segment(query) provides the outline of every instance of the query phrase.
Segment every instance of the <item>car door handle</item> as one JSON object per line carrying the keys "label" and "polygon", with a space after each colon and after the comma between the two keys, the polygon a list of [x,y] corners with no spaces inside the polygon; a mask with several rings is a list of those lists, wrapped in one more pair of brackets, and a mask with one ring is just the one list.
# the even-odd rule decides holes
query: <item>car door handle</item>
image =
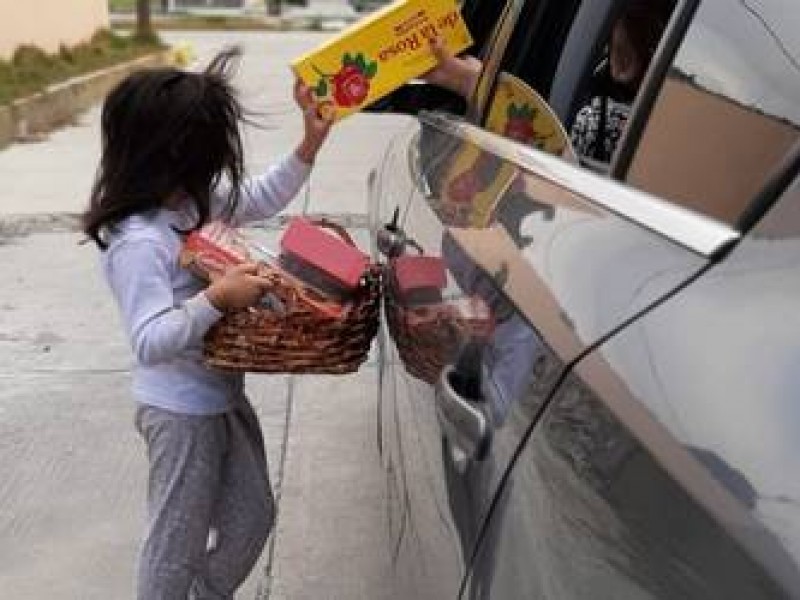
{"label": "car door handle", "polygon": [[443,434],[453,449],[464,455],[468,459],[480,461],[487,456],[492,436],[491,425],[481,407],[482,400],[479,392],[464,385],[463,377],[459,373],[454,365],[447,365],[442,371],[435,387],[436,414]]}

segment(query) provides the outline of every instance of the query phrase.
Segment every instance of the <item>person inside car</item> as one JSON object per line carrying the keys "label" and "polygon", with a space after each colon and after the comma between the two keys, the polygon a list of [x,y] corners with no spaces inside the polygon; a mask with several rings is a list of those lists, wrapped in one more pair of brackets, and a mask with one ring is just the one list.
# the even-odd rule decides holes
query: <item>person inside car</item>
{"label": "person inside car", "polygon": [[[631,0],[613,24],[606,55],[602,58],[593,76],[585,102],[577,112],[569,134],[576,153],[582,157],[606,163],[610,161],[627,123],[630,108],[673,9],[675,0]],[[480,77],[483,62],[472,56],[455,56],[449,53],[440,39],[434,39],[431,44],[439,65],[422,77],[428,82],[448,89],[466,98],[470,97]]]}
{"label": "person inside car", "polygon": [[576,151],[580,156],[609,164],[626,126],[631,107],[674,6],[673,0],[632,0],[625,8],[612,27],[607,56],[603,58],[595,71],[590,88],[590,94],[585,104],[578,110],[570,132],[571,141]]}

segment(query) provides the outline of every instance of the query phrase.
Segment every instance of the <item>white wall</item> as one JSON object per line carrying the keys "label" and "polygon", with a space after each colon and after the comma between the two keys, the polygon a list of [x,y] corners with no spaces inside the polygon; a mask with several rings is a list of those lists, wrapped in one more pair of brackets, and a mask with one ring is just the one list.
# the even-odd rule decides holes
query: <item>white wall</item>
{"label": "white wall", "polygon": [[107,27],[109,22],[107,0],[0,0],[0,58],[9,58],[20,44],[33,44],[49,52],[56,52],[60,44],[72,45],[89,39],[96,30],[102,27]]}

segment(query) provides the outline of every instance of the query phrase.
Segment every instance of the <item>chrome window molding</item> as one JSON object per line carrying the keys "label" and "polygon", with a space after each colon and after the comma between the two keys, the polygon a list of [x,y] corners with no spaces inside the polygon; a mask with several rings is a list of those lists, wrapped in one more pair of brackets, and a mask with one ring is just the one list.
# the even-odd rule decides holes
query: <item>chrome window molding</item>
{"label": "chrome window molding", "polygon": [[712,258],[730,248],[741,236],[738,232],[724,224],[608,178],[597,175],[559,158],[512,141],[465,122],[456,121],[437,114],[425,112],[420,115],[423,122],[449,135],[463,139],[516,165],[528,172],[573,193],[587,201],[617,215],[640,225],[704,257]]}

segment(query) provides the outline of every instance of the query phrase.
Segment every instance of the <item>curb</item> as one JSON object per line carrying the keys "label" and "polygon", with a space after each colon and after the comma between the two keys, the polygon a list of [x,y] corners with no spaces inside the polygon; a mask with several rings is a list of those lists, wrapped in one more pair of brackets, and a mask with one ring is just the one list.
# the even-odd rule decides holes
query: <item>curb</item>
{"label": "curb", "polygon": [[110,89],[130,73],[136,70],[167,65],[170,61],[168,49],[104,69],[61,82],[31,96],[17,100],[6,106],[0,106],[0,150],[17,140],[31,134],[44,133],[74,121],[76,116],[89,108],[106,95]]}
{"label": "curb", "polygon": [[[255,17],[245,16],[238,24],[234,16],[223,23],[217,23],[207,20],[209,16],[202,13],[188,13],[167,17],[153,17],[152,26],[157,31],[206,31],[225,30],[248,31],[286,32],[309,31],[336,31],[356,21],[361,17],[357,15],[348,15],[304,13],[281,16],[261,16]],[[120,29],[131,29],[136,25],[133,16],[116,14],[111,17],[112,27]]]}

